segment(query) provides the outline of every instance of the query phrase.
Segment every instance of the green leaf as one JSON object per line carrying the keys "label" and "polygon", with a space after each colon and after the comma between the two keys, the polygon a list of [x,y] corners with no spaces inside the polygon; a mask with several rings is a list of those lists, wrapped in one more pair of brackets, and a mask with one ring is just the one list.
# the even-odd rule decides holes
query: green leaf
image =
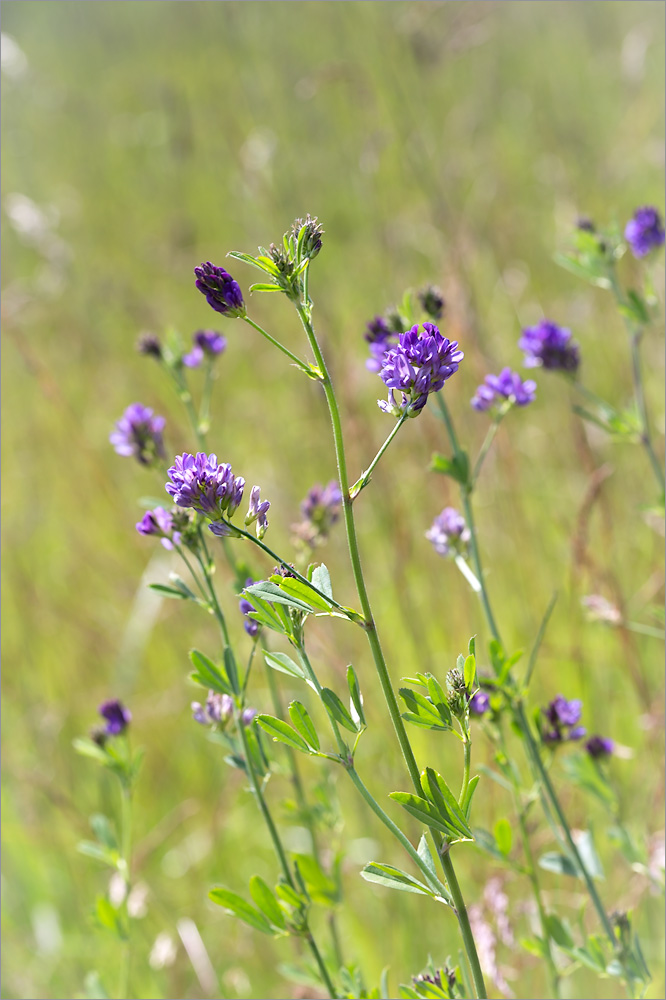
{"label": "green leaf", "polygon": [[557,852],[547,852],[538,859],[538,864],[542,869],[562,875],[567,875],[573,877],[580,877],[577,868],[569,858]]}
{"label": "green leaf", "polygon": [[289,713],[293,726],[300,734],[308,744],[316,750],[320,750],[320,742],[317,733],[310,717],[304,706],[298,701],[292,701],[289,706]]}
{"label": "green leaf", "polygon": [[235,695],[240,695],[240,687],[237,668],[235,658],[232,650],[230,646],[225,646],[224,651],[224,662],[227,676],[232,690]]}
{"label": "green leaf", "polygon": [[427,768],[422,774],[422,780],[424,784],[424,790],[430,800],[453,829],[459,832],[464,839],[473,840],[473,834],[461,809],[456,798],[451,791],[442,776],[432,768]]}
{"label": "green leaf", "polygon": [[273,934],[271,926],[264,916],[248,903],[240,896],[222,887],[216,887],[209,891],[209,898],[215,903],[220,906],[228,913],[236,917],[255,929],[267,934]]}
{"label": "green leaf", "polygon": [[294,854],[294,862],[304,882],[308,893],[313,901],[329,907],[337,904],[340,900],[340,886],[322,870],[320,865],[312,855],[302,854]]}
{"label": "green leaf", "polygon": [[119,921],[118,914],[116,910],[105,896],[99,895],[96,899],[93,915],[98,924],[103,928],[111,931],[116,934],[119,938],[124,939],[125,935],[124,931]]}
{"label": "green leaf", "polygon": [[476,826],[473,831],[476,846],[485,853],[500,862],[506,863],[508,858],[499,851],[494,835],[487,830]]}
{"label": "green leaf", "polygon": [[367,865],[361,872],[361,876],[367,881],[383,885],[389,888],[420,894],[428,895],[434,897],[434,893],[425,885],[407,874],[392,866],[373,862]]}
{"label": "green leaf", "polygon": [[75,738],[72,744],[76,752],[84,756],[94,759],[105,766],[110,766],[113,762],[106,750],[91,740],[80,738]]}
{"label": "green leaf", "polygon": [[564,757],[562,766],[569,779],[576,785],[595,797],[609,812],[614,813],[617,806],[617,798],[615,793],[604,774],[596,762],[588,754],[576,753]]}
{"label": "green leaf", "polygon": [[357,676],[352,665],[350,663],[347,668],[347,681],[351,700],[361,725],[366,726],[366,721],[364,713],[361,694]]}
{"label": "green leaf", "polygon": [[336,693],[327,688],[323,688],[321,692],[321,698],[330,716],[340,725],[352,733],[358,733],[362,727],[354,722],[349,712],[345,707]]}
{"label": "green leaf", "polygon": [[[401,688],[399,693],[410,712],[406,713],[404,717],[415,724],[426,728],[444,731],[451,729],[448,705],[443,711],[441,705],[437,706],[420,693],[408,688]],[[448,712],[448,723],[446,713]]]}
{"label": "green leaf", "polygon": [[[286,577],[284,578],[280,577],[280,583],[276,585],[280,592],[301,602],[312,611],[312,609],[318,610],[322,612],[330,612],[333,606],[313,589],[313,588],[297,579]],[[275,582],[273,578],[270,582]]]}
{"label": "green leaf", "polygon": [[119,852],[115,849],[109,848],[93,841],[80,841],[76,846],[77,851],[83,855],[90,857],[101,862],[109,867],[116,868],[120,857]]}
{"label": "green leaf", "polygon": [[331,579],[329,572],[325,564],[322,563],[312,569],[311,580],[312,584],[325,594],[328,597],[333,598]]}
{"label": "green leaf", "polygon": [[307,676],[303,668],[295,662],[287,655],[283,653],[264,651],[264,658],[267,665],[271,668],[302,680],[308,680]]}
{"label": "green leaf", "polygon": [[433,675],[429,674],[426,677],[428,694],[430,699],[435,706],[442,720],[443,725],[447,728],[452,728],[452,719],[448,701],[447,695],[440,683]]}
{"label": "green leaf", "polygon": [[245,592],[249,595],[255,595],[272,603],[276,603],[285,605],[307,613],[313,613],[313,608],[308,604],[301,600],[289,595],[280,588],[270,581],[262,581],[245,588]]}
{"label": "green leaf", "polygon": [[476,669],[475,656],[471,654],[465,658],[463,670],[463,675],[466,688],[468,692],[472,691],[476,674]]}
{"label": "green leaf", "polygon": [[280,291],[284,290],[280,286],[276,284],[264,283],[256,283],[249,286],[250,294],[257,291],[264,292],[271,292]]}
{"label": "green leaf", "polygon": [[89,820],[91,828],[97,839],[100,843],[111,849],[117,849],[118,845],[117,839],[112,825],[109,819],[105,815],[97,813],[92,815]]}
{"label": "green leaf", "polygon": [[468,651],[469,655],[475,656],[475,642],[476,636],[472,636],[469,641],[468,646]]}
{"label": "green leaf", "polygon": [[269,602],[262,600],[254,594],[251,602],[255,610],[247,613],[249,617],[256,621],[261,625],[266,627],[280,634],[288,634],[291,624],[286,613],[284,608],[280,606],[273,606]]}
{"label": "green leaf", "polygon": [[190,660],[195,668],[195,672],[190,675],[191,679],[205,688],[211,689],[219,693],[226,694],[232,694],[233,690],[227,677],[223,676],[220,670],[211,659],[196,649],[192,649],[189,653]]}
{"label": "green leaf", "polygon": [[274,741],[284,743],[292,748],[308,754],[312,752],[302,737],[287,723],[277,718],[267,715],[262,714],[257,716],[257,722],[261,727]]}
{"label": "green leaf", "polygon": [[475,775],[469,781],[464,799],[462,803],[462,808],[468,823],[470,815],[473,797],[480,779],[480,775]]}
{"label": "green leaf", "polygon": [[440,473],[450,477],[463,486],[467,485],[469,481],[469,460],[466,452],[460,452],[450,459],[438,453],[434,453],[431,458],[430,471]]}
{"label": "green leaf", "polygon": [[499,851],[505,857],[509,856],[512,845],[512,829],[510,823],[505,817],[498,819],[493,828],[494,837]]}
{"label": "green leaf", "polygon": [[554,914],[552,912],[546,916],[545,921],[549,936],[560,947],[566,949],[572,949],[574,946],[574,941],[569,927]]}
{"label": "green leaf", "polygon": [[421,837],[418,845],[417,852],[419,856],[427,867],[434,878],[438,878],[437,872],[434,860],[428,843],[426,834],[424,833]]}
{"label": "green leaf", "polygon": [[187,600],[197,600],[194,594],[191,595],[178,589],[161,584],[152,583],[147,586],[155,592],[159,593],[161,596],[174,599]]}
{"label": "green leaf", "polygon": [[250,878],[249,886],[250,894],[254,902],[270,923],[283,930],[287,929],[284,915],[273,893],[267,884],[259,876],[255,875]]}
{"label": "green leaf", "polygon": [[582,830],[578,835],[576,842],[576,846],[582,862],[586,870],[591,877],[602,880],[605,878],[603,868],[595,847],[591,830]]}

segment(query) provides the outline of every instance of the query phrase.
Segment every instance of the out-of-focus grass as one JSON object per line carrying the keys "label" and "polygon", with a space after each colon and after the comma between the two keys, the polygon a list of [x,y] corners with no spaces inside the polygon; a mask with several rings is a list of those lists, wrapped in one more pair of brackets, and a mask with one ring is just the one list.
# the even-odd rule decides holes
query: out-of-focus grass
{"label": "out-of-focus grass", "polygon": [[[519,362],[518,327],[545,314],[571,326],[582,345],[585,380],[603,396],[625,400],[630,394],[629,345],[608,300],[557,269],[550,257],[579,212],[624,221],[638,203],[659,203],[663,161],[663,6],[652,3],[195,3],[4,3],[3,27],[26,55],[10,62],[3,86],[4,577],[4,997],[72,997],[92,968],[114,989],[117,947],[89,925],[88,909],[105,876],[74,850],[91,812],[114,808],[93,767],[72,753],[71,739],[88,728],[103,697],[120,694],[134,710],[133,738],[148,749],[136,807],[139,876],[150,888],[147,918],[137,922],[132,995],[146,997],[202,996],[183,949],[172,969],[152,972],[145,957],[155,935],[187,915],[198,925],[227,996],[275,996],[276,963],[291,960],[290,944],[261,939],[206,903],[206,890],[216,880],[241,891],[253,872],[272,878],[275,868],[251,800],[189,717],[186,649],[214,647],[213,627],[185,606],[154,607],[139,586],[161,571],[150,543],[135,534],[136,496],[162,489],[149,474],[113,454],[106,440],[111,424],[129,402],[139,398],[166,414],[172,451],[193,446],[156,366],[132,353],[138,331],[176,325],[184,334],[215,321],[191,282],[195,263],[277,239],[295,215],[319,214],[328,233],[311,278],[318,323],[342,398],[352,469],[362,469],[388,428],[375,403],[380,380],[364,372],[363,324],[409,286],[433,279],[446,290],[448,332],[461,340],[467,360],[446,391],[466,442],[479,445],[486,421],[469,410],[469,397],[484,372]],[[654,493],[644,455],[585,432],[571,413],[565,384],[542,376],[537,404],[507,421],[483,476],[477,514],[494,601],[509,646],[529,646],[553,589],[561,591],[534,684],[536,700],[564,692],[585,698],[585,724],[635,749],[633,758],[612,763],[625,814],[639,837],[662,829],[661,657],[658,643],[584,624],[579,595],[597,590],[640,603],[661,592],[660,540],[640,514]],[[473,632],[487,639],[479,608],[450,564],[437,560],[422,534],[454,490],[425,471],[433,448],[445,449],[440,427],[428,413],[407,428],[358,504],[363,554],[393,677],[429,667],[442,675]],[[214,403],[213,446],[272,499],[271,544],[285,551],[299,500],[313,481],[335,475],[327,418],[320,393],[238,324],[231,324]],[[387,963],[394,983],[459,948],[455,923],[417,900],[362,884],[357,870],[371,855],[402,863],[379,829],[341,787],[346,826],[344,948],[374,983]],[[312,654],[332,684],[351,660],[360,674],[372,725],[360,751],[360,766],[379,795],[406,783],[367,652],[354,630],[340,623],[315,627]],[[645,950],[655,975],[648,996],[664,996],[661,904],[598,836],[609,877],[599,887],[610,910],[637,904]],[[606,462],[614,469],[589,517],[587,563],[573,565],[571,540],[594,470]],[[300,333],[286,302],[257,298],[252,312],[300,352]],[[663,431],[661,346],[652,332],[644,345],[651,413]],[[520,995],[544,996],[541,964],[518,952],[505,955]],[[493,866],[471,847],[455,852],[469,900],[477,899]],[[354,600],[340,532],[324,554],[340,596]],[[556,774],[574,825],[604,823]],[[479,821],[490,822],[509,807],[494,785],[479,793]],[[445,768],[458,766],[452,751],[417,733],[414,745]],[[576,911],[576,888],[544,875],[550,900]],[[616,996],[615,988],[581,972],[576,996]],[[516,922],[526,885],[509,881]],[[308,760],[302,770],[313,783],[323,770]],[[259,682],[253,697],[265,709],[269,698]],[[277,780],[271,795],[277,809],[285,791]],[[644,678],[643,700],[630,678]]]}

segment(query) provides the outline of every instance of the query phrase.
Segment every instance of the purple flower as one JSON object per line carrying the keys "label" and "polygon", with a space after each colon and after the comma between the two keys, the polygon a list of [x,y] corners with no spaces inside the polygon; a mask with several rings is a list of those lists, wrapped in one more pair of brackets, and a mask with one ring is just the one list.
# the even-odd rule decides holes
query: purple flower
{"label": "purple flower", "polygon": [[[260,627],[257,621],[248,617],[249,613],[257,610],[246,597],[242,597],[239,603],[239,609],[241,613],[245,618],[244,625],[245,631],[252,637],[256,636]],[[246,578],[245,585],[246,588],[252,585],[255,581],[251,578]]]}
{"label": "purple flower", "polygon": [[196,276],[196,287],[204,294],[209,305],[218,312],[233,317],[245,316],[245,309],[242,292],[239,285],[224,268],[216,266],[208,261],[193,269]]}
{"label": "purple flower", "polygon": [[603,737],[598,735],[593,735],[585,742],[585,748],[590,756],[596,759],[606,757],[613,754],[615,745],[612,739]]}
{"label": "purple flower", "polygon": [[371,344],[380,342],[384,344],[392,335],[392,331],[386,319],[380,315],[376,315],[372,320],[367,323],[366,330],[364,335],[367,342]]}
{"label": "purple flower", "polygon": [[[446,381],[457,371],[464,356],[458,347],[458,343],[442,336],[434,323],[424,323],[421,335],[417,324],[400,336],[398,345],[389,349],[383,356],[380,376],[389,389],[388,402],[378,401],[378,405],[385,412],[400,416],[406,411],[410,416],[417,416],[425,405],[429,394],[441,389]],[[396,403],[395,390],[401,393],[401,403]]]}
{"label": "purple flower", "polygon": [[580,360],[578,344],[572,340],[571,330],[557,326],[554,322],[544,319],[537,325],[523,329],[518,346],[525,354],[524,364],[528,367],[542,367],[552,370],[560,370],[573,373],[577,370]]}
{"label": "purple flower", "polygon": [[479,689],[472,697],[470,700],[469,705],[470,712],[475,715],[482,715],[490,710],[490,698],[487,692]]}
{"label": "purple flower", "polygon": [[471,401],[472,407],[479,411],[487,411],[495,404],[504,401],[509,401],[516,406],[526,406],[535,399],[536,383],[532,380],[522,381],[519,375],[507,367],[498,375],[486,375],[483,384],[478,387],[475,395]]}
{"label": "purple flower", "polygon": [[216,534],[229,534],[232,530],[221,520],[224,515],[231,517],[241,503],[245,481],[242,477],[234,477],[230,464],[218,464],[216,454],[197,453],[196,456],[185,453],[176,457],[173,466],[167,471],[170,479],[165,488],[176,504],[182,507],[191,507],[216,522],[209,526]]}
{"label": "purple flower", "polygon": [[612,625],[619,625],[622,621],[622,615],[620,610],[602,595],[594,594],[581,597],[581,603],[587,610],[588,616],[591,621],[602,621]]}
{"label": "purple flower", "polygon": [[377,315],[367,324],[364,336],[369,345],[370,356],[366,362],[366,368],[373,373],[380,373],[384,355],[388,349],[396,344],[397,340],[394,332],[385,318]]}
{"label": "purple flower", "polygon": [[326,541],[332,527],[338,520],[341,512],[342,496],[337,480],[331,480],[325,487],[317,483],[310,490],[301,504],[302,521],[292,526],[294,533],[298,539],[306,543],[313,548]]}
{"label": "purple flower", "polygon": [[257,523],[257,536],[260,540],[265,535],[268,525],[268,521],[266,515],[270,507],[270,501],[260,501],[260,486],[253,486],[251,491],[248,512],[245,518],[245,524],[248,526],[256,521]]}
{"label": "purple flower", "polygon": [[436,552],[443,556],[454,556],[460,553],[465,547],[470,538],[470,532],[462,515],[456,509],[446,506],[434,520],[430,529],[426,532],[425,536],[431,543]]}
{"label": "purple flower", "polygon": [[141,354],[157,358],[158,360],[162,358],[162,348],[161,343],[158,337],[151,333],[144,333],[138,339],[136,347],[137,351]]}
{"label": "purple flower", "polygon": [[162,436],[162,432],[166,422],[164,417],[153,415],[153,410],[137,402],[129,406],[115,426],[116,430],[108,437],[117,454],[135,457],[141,464],[150,465],[158,458],[163,458],[165,453]]}
{"label": "purple flower", "polygon": [[230,719],[233,713],[233,699],[227,694],[221,694],[213,691],[209,691],[205,707],[197,702],[190,703],[194,720],[205,725],[221,723],[223,726]]}
{"label": "purple flower", "polygon": [[542,711],[550,728],[542,730],[542,737],[545,743],[557,743],[567,740],[577,740],[586,735],[586,729],[578,724],[581,717],[582,703],[579,699],[567,700],[563,695],[559,695]]}
{"label": "purple flower", "polygon": [[185,366],[191,368],[196,368],[201,365],[205,357],[212,359],[219,355],[226,349],[227,343],[226,338],[214,330],[199,330],[193,334],[193,349],[182,357],[182,361]]}
{"label": "purple flower", "polygon": [[256,709],[251,707],[248,707],[243,710],[241,714],[241,721],[244,726],[249,726],[258,713]]}
{"label": "purple flower", "polygon": [[161,507],[157,507],[153,510],[146,511],[141,521],[136,524],[136,529],[139,533],[149,536],[153,535],[161,537],[161,544],[168,550],[172,550],[174,545],[180,545],[182,538],[182,533],[176,527],[183,527],[179,520],[186,515],[182,515],[177,512],[170,512]]}
{"label": "purple flower", "polygon": [[111,700],[103,703],[98,709],[99,713],[106,721],[105,730],[106,734],[115,736],[124,732],[131,720],[131,712],[123,706],[121,702],[117,700]]}
{"label": "purple flower", "polygon": [[659,212],[653,207],[647,206],[636,210],[632,219],[627,223],[624,234],[636,259],[647,255],[651,250],[664,244],[665,238],[665,232]]}

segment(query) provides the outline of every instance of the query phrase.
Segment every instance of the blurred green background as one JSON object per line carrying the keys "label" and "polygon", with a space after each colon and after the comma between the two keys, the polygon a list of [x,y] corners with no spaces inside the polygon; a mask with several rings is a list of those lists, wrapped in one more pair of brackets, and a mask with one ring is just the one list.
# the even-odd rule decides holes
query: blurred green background
{"label": "blurred green background", "polygon": [[[139,399],[167,416],[170,451],[193,448],[183,417],[156,365],[133,352],[138,333],[219,325],[230,341],[215,390],[211,446],[272,500],[271,546],[286,553],[300,500],[313,482],[334,477],[334,460],[323,396],[241,323],[217,321],[193,286],[193,266],[278,239],[294,217],[310,211],[324,222],[327,241],[311,273],[317,323],[341,395],[352,473],[366,465],[389,426],[375,405],[382,386],[364,367],[366,320],[427,280],[442,286],[447,302],[447,333],[459,339],[467,357],[446,391],[466,444],[479,446],[487,420],[469,409],[469,397],[485,372],[520,364],[519,327],[545,314],[572,328],[582,347],[584,379],[599,394],[625,404],[631,394],[628,343],[610,299],[554,266],[551,257],[580,213],[623,224],[638,204],[664,204],[664,7],[655,2],[91,3],[3,3],[3,211],[4,563],[3,998],[85,995],[85,974],[97,969],[110,991],[116,987],[117,945],[90,924],[91,901],[107,886],[105,872],[75,851],[92,811],[115,808],[114,790],[70,745],[90,728],[100,700],[120,695],[134,711],[133,740],[147,749],[136,805],[137,877],[148,887],[147,914],[136,922],[132,997],[207,996],[178,937],[177,921],[194,920],[216,970],[209,995],[248,997],[304,996],[277,970],[294,952],[238,924],[206,901],[207,888],[217,880],[242,893],[252,873],[274,879],[274,862],[250,797],[190,716],[187,649],[215,650],[214,627],[193,607],[157,602],[144,586],[168,572],[168,556],[134,531],[138,496],[162,490],[152,474],[112,453],[107,434],[127,404]],[[634,751],[610,766],[629,826],[657,857],[663,836],[662,651],[657,640],[585,622],[579,597],[599,591],[645,622],[662,591],[661,537],[643,513],[655,497],[647,461],[639,449],[611,444],[572,415],[566,384],[543,375],[535,405],[506,421],[484,473],[476,509],[492,596],[509,647],[529,647],[553,590],[560,593],[534,683],[535,704],[561,693],[584,698],[584,723]],[[426,471],[432,449],[446,450],[441,427],[427,411],[405,429],[357,506],[364,562],[393,678],[429,668],[442,677],[473,633],[488,639],[479,607],[451,564],[436,557],[423,536],[436,512],[458,499],[453,484]],[[339,786],[345,822],[343,947],[373,985],[387,964],[393,990],[432,958],[441,963],[459,948],[455,920],[412,897],[363,883],[357,871],[370,858],[403,863],[383,829]],[[406,782],[363,636],[339,622],[315,625],[311,652],[326,682],[339,688],[347,662],[356,664],[371,718],[358,766],[380,798]],[[573,826],[594,824],[608,877],[599,887],[609,909],[637,906],[643,946],[655,978],[647,996],[663,997],[663,907],[645,877],[631,871],[604,837],[605,817],[570,787],[557,763],[554,773]],[[522,951],[504,948],[499,961],[518,996],[545,996],[542,964]],[[255,295],[251,314],[300,353],[302,335],[286,301]],[[644,342],[649,401],[660,451],[664,424],[662,347],[654,330]],[[494,864],[469,845],[455,851],[468,901],[478,901]],[[340,598],[355,601],[340,528],[323,554]],[[548,900],[573,918],[583,899],[576,885],[543,873]],[[419,756],[455,773],[456,747],[413,731]],[[618,988],[581,970],[565,987],[571,997],[616,997]],[[509,808],[501,790],[487,782],[474,820],[489,825]],[[159,932],[169,933],[178,949],[172,966],[152,969],[147,957]],[[526,936],[525,881],[508,879],[516,937]],[[221,568],[220,584],[239,642],[246,643],[230,583]],[[275,779],[268,794],[280,817],[287,779]],[[303,762],[310,786],[327,774],[319,762]],[[266,711],[269,697],[258,674],[252,700]],[[245,288],[256,275],[240,264],[233,272]],[[303,842],[286,817],[288,845]],[[534,831],[536,846],[549,845],[546,828]],[[594,495],[595,469],[610,472]],[[477,761],[488,756],[479,737]]]}

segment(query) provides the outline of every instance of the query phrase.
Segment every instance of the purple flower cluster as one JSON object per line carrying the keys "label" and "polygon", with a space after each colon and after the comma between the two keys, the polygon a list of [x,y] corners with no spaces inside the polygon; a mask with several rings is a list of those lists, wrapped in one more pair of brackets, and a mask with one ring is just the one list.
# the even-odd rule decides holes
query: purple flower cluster
{"label": "purple flower cluster", "polygon": [[205,358],[213,359],[222,353],[226,349],[227,343],[226,339],[219,333],[213,330],[198,330],[193,335],[193,349],[182,357],[182,361],[185,366],[189,368],[195,368],[200,367]]}
{"label": "purple flower cluster", "polygon": [[518,343],[519,348],[525,353],[525,367],[537,367],[541,366],[547,369],[564,371],[572,374],[577,370],[580,360],[578,344],[573,341],[571,331],[565,328],[557,326],[554,322],[544,319],[535,326],[523,329],[521,338]]}
{"label": "purple flower cluster", "polygon": [[194,720],[202,724],[220,724],[224,725],[231,717],[233,713],[233,699],[227,694],[222,694],[211,691],[209,691],[205,706],[197,702],[192,702],[191,705]]}
{"label": "purple flower cluster", "polygon": [[341,512],[342,496],[337,480],[332,480],[325,486],[316,483],[308,492],[300,507],[303,519],[298,523],[291,526],[296,540],[304,543],[312,549],[326,541],[334,524],[338,521]]}
{"label": "purple flower cluster", "polygon": [[143,535],[160,537],[162,545],[168,550],[173,549],[174,545],[180,545],[182,538],[182,533],[178,528],[184,526],[179,523],[181,517],[187,517],[174,511],[168,511],[161,507],[157,507],[152,510],[146,511],[141,521],[136,524],[136,530]]}
{"label": "purple flower cluster", "polygon": [[490,698],[487,692],[478,689],[469,701],[469,706],[470,712],[474,715],[480,716],[490,711]]}
{"label": "purple flower cluster", "polygon": [[[252,637],[256,636],[260,627],[257,621],[248,617],[249,613],[257,610],[246,597],[242,597],[239,603],[239,609],[241,613],[245,618],[244,625],[245,631]],[[247,578],[245,585],[246,588],[257,582],[251,578]]]}
{"label": "purple flower cluster", "polygon": [[645,256],[652,250],[664,244],[665,238],[665,230],[659,213],[654,207],[646,206],[637,209],[625,228],[624,235],[635,257],[640,258]]}
{"label": "purple flower cluster", "polygon": [[564,741],[580,739],[586,735],[586,729],[579,724],[581,716],[582,703],[579,699],[568,700],[562,695],[558,695],[546,708],[542,710],[549,727],[542,730],[542,738],[545,743],[559,743]]}
{"label": "purple flower cluster", "polygon": [[446,506],[434,520],[430,529],[426,532],[425,536],[431,543],[436,552],[443,556],[454,556],[462,552],[470,538],[470,532],[463,517],[455,508]]}
{"label": "purple flower cluster", "polygon": [[153,410],[137,402],[129,406],[115,425],[115,431],[110,434],[109,440],[117,453],[123,456],[134,457],[143,465],[149,465],[165,455],[162,434],[166,422],[164,417],[154,415]]}
{"label": "purple flower cluster", "polygon": [[519,375],[507,367],[503,369],[499,375],[486,375],[484,383],[477,388],[475,396],[471,400],[472,407],[479,411],[487,411],[496,404],[506,401],[518,406],[525,406],[535,400],[536,384],[533,380],[522,381]]}
{"label": "purple flower cluster", "polygon": [[615,747],[614,741],[612,739],[593,734],[585,743],[585,748],[589,755],[596,759],[607,757],[613,754]]}
{"label": "purple flower cluster", "polygon": [[[234,477],[230,464],[218,464],[216,455],[201,453],[194,455],[185,453],[176,457],[173,465],[168,471],[170,480],[165,487],[167,492],[178,506],[192,508],[217,522],[225,515],[230,518],[241,503],[245,484],[243,477]],[[223,523],[208,525],[217,534],[227,534],[231,531]]]}
{"label": "purple flower cluster", "polygon": [[208,303],[215,311],[233,317],[239,317],[245,315],[245,307],[242,292],[239,285],[225,269],[214,265],[210,262],[205,262],[193,270],[196,276],[196,287],[205,296]]}
{"label": "purple flower cluster", "polygon": [[370,356],[366,362],[366,368],[373,373],[380,373],[382,366],[382,360],[386,352],[397,343],[397,336],[385,318],[377,315],[367,324],[364,336],[369,345]]}
{"label": "purple flower cluster", "polygon": [[[418,324],[399,336],[399,343],[387,351],[382,358],[380,376],[389,389],[388,402],[378,400],[381,410],[399,417],[406,411],[411,416],[418,415],[426,403],[430,393],[440,390],[448,379],[457,371],[464,354],[458,347],[458,343],[442,336],[439,330],[433,323],[425,322],[420,334]],[[396,403],[395,390],[401,394],[401,403]]]}
{"label": "purple flower cluster", "polygon": [[98,713],[107,721],[103,732],[107,735],[114,736],[122,734],[130,723],[132,717],[130,712],[119,700],[111,700],[105,702],[99,706]]}
{"label": "purple flower cluster", "polygon": [[268,521],[266,515],[270,507],[270,501],[260,501],[260,487],[255,485],[251,491],[248,512],[245,518],[245,524],[248,526],[256,521],[257,525],[257,536],[260,540],[264,536],[268,527]]}

